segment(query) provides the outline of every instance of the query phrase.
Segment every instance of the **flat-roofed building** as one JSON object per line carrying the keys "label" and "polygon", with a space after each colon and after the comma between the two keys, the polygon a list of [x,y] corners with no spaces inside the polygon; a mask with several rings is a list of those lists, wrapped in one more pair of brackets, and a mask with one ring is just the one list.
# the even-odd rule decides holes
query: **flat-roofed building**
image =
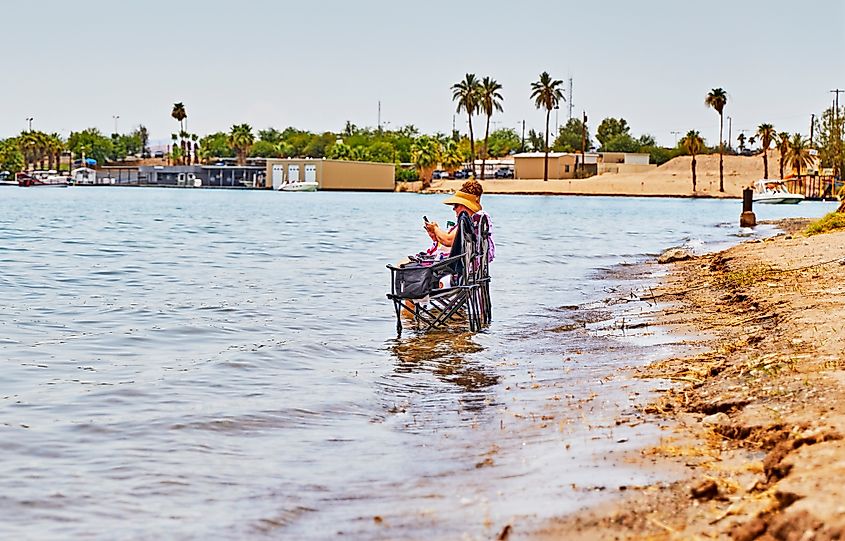
{"label": "flat-roofed building", "polygon": [[393,191],[395,184],[395,163],[386,163],[307,158],[298,158],[278,159],[268,158],[266,168],[266,188],[279,189],[282,184],[292,182],[317,182],[320,190],[379,191]]}
{"label": "flat-roofed building", "polygon": [[[516,179],[542,179],[544,176],[544,162],[545,154],[542,152],[527,152],[513,155]],[[553,179],[573,179],[576,175],[576,167],[577,159],[575,154],[558,152],[549,152],[548,157],[549,161],[548,168],[548,178]]]}
{"label": "flat-roofed building", "polygon": [[598,170],[599,174],[612,173],[640,173],[647,172],[657,167],[650,163],[650,155],[646,153],[616,152],[601,152],[601,162]]}

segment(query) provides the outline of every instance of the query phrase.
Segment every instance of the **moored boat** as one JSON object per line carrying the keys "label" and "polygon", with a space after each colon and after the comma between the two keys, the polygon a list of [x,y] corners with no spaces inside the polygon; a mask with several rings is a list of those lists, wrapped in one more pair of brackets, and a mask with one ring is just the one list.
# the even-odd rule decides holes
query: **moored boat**
{"label": "moored boat", "polygon": [[70,177],[54,174],[40,172],[26,173],[16,173],[16,180],[19,187],[68,187],[70,183]]}
{"label": "moored boat", "polygon": [[277,190],[282,191],[286,191],[290,192],[294,191],[299,192],[312,192],[317,191],[319,184],[315,181],[299,181],[295,182],[290,182],[282,183]]}
{"label": "moored boat", "polygon": [[797,204],[804,200],[804,195],[792,193],[787,190],[784,181],[773,179],[760,179],[755,182],[754,188],[753,202],[764,204]]}

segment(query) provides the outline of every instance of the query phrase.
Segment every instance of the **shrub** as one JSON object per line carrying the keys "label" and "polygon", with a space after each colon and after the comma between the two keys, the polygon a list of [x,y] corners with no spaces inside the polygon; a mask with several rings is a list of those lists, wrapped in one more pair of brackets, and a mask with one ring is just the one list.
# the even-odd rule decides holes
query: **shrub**
{"label": "shrub", "polygon": [[804,234],[811,235],[818,234],[845,228],[845,213],[836,212],[832,212],[807,226]]}

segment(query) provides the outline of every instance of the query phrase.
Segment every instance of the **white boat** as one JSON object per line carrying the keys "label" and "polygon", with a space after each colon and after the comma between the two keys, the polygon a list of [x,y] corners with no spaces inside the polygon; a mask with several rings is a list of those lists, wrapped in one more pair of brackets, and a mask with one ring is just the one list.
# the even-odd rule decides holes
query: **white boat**
{"label": "white boat", "polygon": [[295,182],[286,182],[279,185],[278,189],[279,191],[296,192],[312,192],[317,191],[319,184],[315,181],[299,181]]}
{"label": "white boat", "polygon": [[755,182],[754,189],[753,202],[764,204],[797,204],[804,200],[804,195],[791,193],[787,189],[783,180],[767,179],[760,179]]}

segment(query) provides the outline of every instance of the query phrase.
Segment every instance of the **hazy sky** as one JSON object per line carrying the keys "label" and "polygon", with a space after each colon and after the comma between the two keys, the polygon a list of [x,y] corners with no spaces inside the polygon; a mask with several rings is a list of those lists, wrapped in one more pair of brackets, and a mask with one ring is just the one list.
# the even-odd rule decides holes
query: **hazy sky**
{"label": "hazy sky", "polygon": [[[543,129],[544,116],[529,100],[530,85],[544,69],[557,79],[574,78],[574,114],[586,111],[592,131],[604,116],[624,116],[635,135],[650,133],[662,144],[674,145],[673,131],[699,130],[709,142],[717,141],[718,116],[702,104],[709,89],[722,86],[730,95],[725,114],[733,117],[733,136],[769,121],[780,130],[807,132],[810,116],[831,104],[831,88],[845,88],[845,1],[741,1],[704,4],[678,0],[577,2],[428,0],[290,1],[149,0],[134,3],[109,0],[3,0],[0,9],[3,80],[0,86],[0,137],[14,135],[26,127],[26,117],[34,117],[33,128],[62,134],[92,126],[111,134],[116,114],[121,133],[143,122],[154,139],[168,138],[178,125],[169,115],[173,102],[186,103],[189,130],[202,134],[245,122],[256,128],[293,126],[313,131],[340,130],[347,120],[361,126],[376,126],[380,100],[384,126],[414,125],[425,132],[450,131],[455,108],[449,87],[469,72],[497,79],[503,86],[505,112],[494,117],[494,127],[517,127],[524,118],[527,128]],[[456,116],[456,127],[466,131],[465,115]],[[558,114],[562,125],[569,111],[563,106]]]}

